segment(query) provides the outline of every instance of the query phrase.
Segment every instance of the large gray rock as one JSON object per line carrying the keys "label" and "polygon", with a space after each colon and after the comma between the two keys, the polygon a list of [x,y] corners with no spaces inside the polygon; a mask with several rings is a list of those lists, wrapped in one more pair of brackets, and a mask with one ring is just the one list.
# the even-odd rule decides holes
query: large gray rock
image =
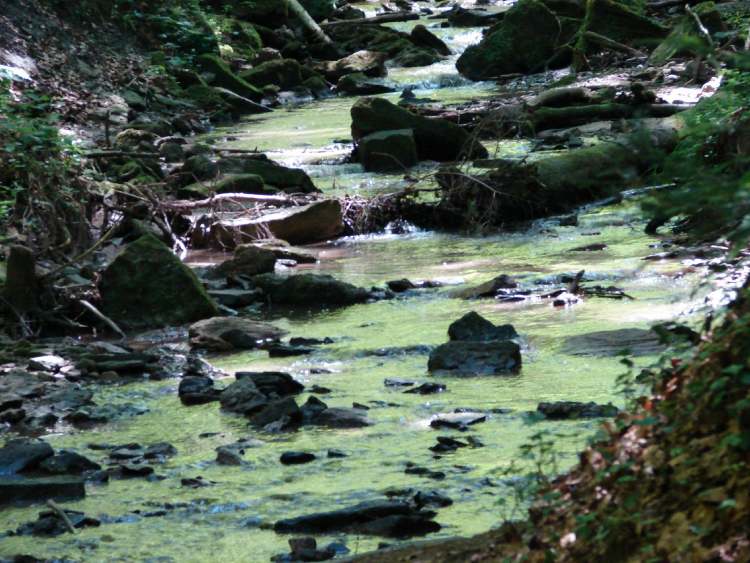
{"label": "large gray rock", "polygon": [[413,132],[410,128],[372,133],[359,140],[358,147],[358,154],[360,162],[366,171],[381,172],[393,171],[398,172],[403,172],[418,163],[417,148]]}
{"label": "large gray rock", "polygon": [[9,440],[0,450],[0,476],[7,476],[37,468],[42,462],[54,454],[53,448],[48,443],[41,441],[34,441],[22,439]]}
{"label": "large gray rock", "polygon": [[477,313],[472,311],[450,325],[448,331],[450,341],[481,341],[506,340],[517,338],[518,334],[512,325],[509,324],[497,326]]}
{"label": "large gray rock", "polygon": [[175,256],[167,246],[152,235],[145,235],[124,248],[103,272],[99,285],[103,312],[123,328],[150,328],[184,324],[216,315],[218,310],[194,273]]}
{"label": "large gray rock", "polygon": [[253,349],[265,343],[279,340],[287,332],[271,324],[238,317],[213,317],[193,324],[188,328],[191,346],[219,351],[225,351],[235,349]]}
{"label": "large gray rock", "polygon": [[451,375],[497,375],[517,373],[521,368],[522,362],[520,348],[515,342],[509,341],[451,341],[436,348],[430,355],[428,363],[429,372],[445,373]]}

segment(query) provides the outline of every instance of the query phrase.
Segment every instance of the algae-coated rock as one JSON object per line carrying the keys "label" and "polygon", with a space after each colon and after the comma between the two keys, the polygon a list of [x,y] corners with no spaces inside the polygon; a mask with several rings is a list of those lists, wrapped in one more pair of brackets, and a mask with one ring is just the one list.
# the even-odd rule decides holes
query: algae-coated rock
{"label": "algae-coated rock", "polygon": [[99,285],[103,312],[124,328],[132,329],[158,327],[188,323],[218,314],[217,308],[194,273],[175,256],[167,246],[152,235],[145,235],[124,248],[103,272]]}
{"label": "algae-coated rock", "polygon": [[453,161],[465,156],[473,158],[483,158],[487,156],[487,151],[478,141],[474,141],[467,132],[454,123],[440,119],[431,119],[417,115],[382,98],[367,98],[359,99],[351,109],[353,139],[358,141],[370,134],[383,131],[402,129],[413,129],[419,160]]}
{"label": "algae-coated rock", "polygon": [[358,151],[359,159],[366,171],[377,171],[381,172],[392,171],[404,171],[418,162],[417,149],[413,131],[408,129],[375,132],[359,140]]}

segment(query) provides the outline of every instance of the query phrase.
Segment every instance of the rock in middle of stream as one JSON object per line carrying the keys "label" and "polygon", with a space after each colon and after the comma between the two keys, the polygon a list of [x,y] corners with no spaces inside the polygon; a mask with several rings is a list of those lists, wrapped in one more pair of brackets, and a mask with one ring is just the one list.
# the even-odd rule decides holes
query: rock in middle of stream
{"label": "rock in middle of stream", "polygon": [[450,341],[437,347],[430,355],[428,363],[429,372],[456,375],[489,375],[512,374],[520,371],[522,363],[519,345],[511,339],[519,336],[512,325],[496,326],[475,312],[470,312],[450,325],[448,332]]}

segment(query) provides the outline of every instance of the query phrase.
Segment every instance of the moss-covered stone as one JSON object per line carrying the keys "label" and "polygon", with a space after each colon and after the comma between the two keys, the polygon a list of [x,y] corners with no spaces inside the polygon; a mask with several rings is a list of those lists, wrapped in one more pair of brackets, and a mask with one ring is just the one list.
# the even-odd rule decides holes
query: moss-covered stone
{"label": "moss-covered stone", "polygon": [[366,136],[359,141],[358,150],[359,159],[366,171],[389,171],[402,172],[418,162],[417,149],[412,129],[402,129],[377,132]]}
{"label": "moss-covered stone", "polygon": [[255,157],[228,157],[219,161],[219,166],[222,172],[229,174],[250,174],[260,176],[266,184],[287,192],[298,193],[310,193],[319,191],[305,171],[301,169],[284,167],[262,155]]}
{"label": "moss-covered stone", "polygon": [[262,97],[262,93],[258,89],[241,78],[230,69],[227,63],[217,56],[212,54],[205,54],[198,57],[197,62],[201,70],[212,75],[212,83],[227,89],[239,95],[254,101],[259,101]]}
{"label": "moss-covered stone", "polygon": [[454,161],[463,156],[469,156],[473,158],[484,158],[488,153],[481,144],[473,141],[467,132],[454,123],[440,119],[429,119],[412,113],[382,98],[362,98],[355,103],[351,110],[353,138],[357,141],[375,132],[403,129],[413,129],[419,160]]}
{"label": "moss-covered stone", "polygon": [[[571,38],[572,32],[562,36],[561,20],[547,7],[537,0],[521,0],[507,12],[503,20],[481,42],[466,49],[457,62],[457,68],[462,75],[474,80],[481,80],[509,73],[527,73],[542,70],[553,58],[559,46]],[[566,63],[561,60],[560,67]]]}
{"label": "moss-covered stone", "polygon": [[269,84],[277,85],[283,90],[293,89],[303,83],[302,68],[299,62],[293,59],[277,59],[265,62],[252,69],[245,71],[240,74],[241,78],[250,84],[260,89]]}
{"label": "moss-covered stone", "polygon": [[103,312],[124,328],[135,329],[178,325],[217,315],[217,308],[193,272],[176,257],[167,246],[152,235],[145,235],[124,248],[103,272],[99,285]]}

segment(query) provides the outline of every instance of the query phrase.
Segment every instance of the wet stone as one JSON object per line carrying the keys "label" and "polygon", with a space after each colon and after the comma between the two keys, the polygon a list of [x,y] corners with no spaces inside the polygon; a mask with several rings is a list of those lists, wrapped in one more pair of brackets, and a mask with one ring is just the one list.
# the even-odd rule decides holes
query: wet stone
{"label": "wet stone", "polygon": [[30,479],[14,477],[0,477],[0,505],[9,504],[43,502],[49,499],[62,501],[81,499],[85,497],[85,489],[84,480],[79,477],[69,477],[51,477]]}
{"label": "wet stone", "polygon": [[443,384],[437,383],[426,382],[414,388],[404,391],[404,393],[417,394],[425,395],[430,394],[440,393],[446,391],[447,387]]}
{"label": "wet stone", "polygon": [[303,452],[289,451],[282,454],[280,458],[280,462],[285,465],[296,465],[309,463],[315,460],[317,458],[314,454],[307,452]]}

